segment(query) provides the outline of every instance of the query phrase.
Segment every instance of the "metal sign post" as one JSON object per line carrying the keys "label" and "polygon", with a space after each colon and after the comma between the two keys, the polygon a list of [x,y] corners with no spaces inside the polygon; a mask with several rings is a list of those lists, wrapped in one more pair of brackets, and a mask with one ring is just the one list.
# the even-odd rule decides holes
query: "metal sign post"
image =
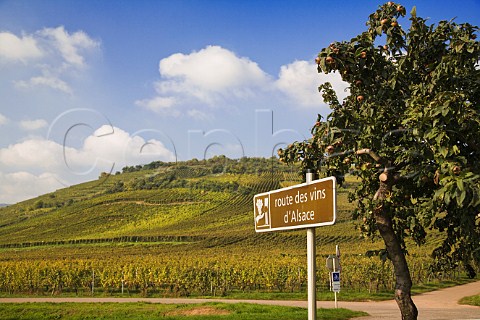
{"label": "metal sign post", "polygon": [[[316,320],[317,309],[316,308],[316,240],[315,227],[310,227],[312,228],[307,228],[307,264],[308,286],[308,320]],[[309,170],[306,174],[306,184],[313,182],[313,173]]]}
{"label": "metal sign post", "polygon": [[[340,290],[340,272],[336,271],[335,271],[331,273],[332,281],[332,289],[334,293],[335,304],[335,308],[338,308],[337,296],[337,292],[341,291]],[[335,259],[334,261],[334,270],[335,268]]]}
{"label": "metal sign post", "polygon": [[326,266],[329,271],[330,279],[330,291],[333,291],[335,296],[335,308],[338,308],[337,297],[337,293],[340,292],[340,275],[341,271],[340,254],[340,250],[338,245],[336,245],[336,254],[334,255],[329,255],[326,260]]}
{"label": "metal sign post", "polygon": [[254,209],[255,232],[266,232],[298,229],[302,228],[307,230],[307,263],[308,285],[308,320],[316,320],[316,239],[315,228],[320,226],[333,225],[336,219],[336,181],[335,177],[330,177],[313,181],[314,176],[313,171],[306,172],[306,183],[296,185],[255,195],[253,199]]}

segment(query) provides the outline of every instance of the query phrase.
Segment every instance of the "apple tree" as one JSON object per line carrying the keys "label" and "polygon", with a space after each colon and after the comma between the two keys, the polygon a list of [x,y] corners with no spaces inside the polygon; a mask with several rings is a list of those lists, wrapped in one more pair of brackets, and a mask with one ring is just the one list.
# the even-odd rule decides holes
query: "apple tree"
{"label": "apple tree", "polygon": [[433,250],[434,266],[438,271],[462,266],[472,278],[480,260],[480,45],[477,39],[478,27],[453,21],[442,21],[434,25],[416,15],[416,8],[411,10],[408,29],[399,25],[407,10],[400,4],[389,1],[369,16],[365,31],[348,41],[334,42],[320,52],[316,60],[319,72],[338,72],[349,85],[349,95],[341,102],[329,82],[319,86],[323,99],[331,108],[331,113],[324,119],[319,115],[311,131],[313,136],[305,141],[295,142],[279,152],[280,159],[286,163],[301,162],[304,169],[313,169],[323,176],[335,176],[340,184],[347,172],[357,176],[359,183],[349,199],[357,205],[352,217],[360,220],[362,231],[371,236],[381,235],[393,266],[396,282],[395,298],[402,314],[402,319],[417,319],[418,311],[411,297],[412,282],[406,258],[406,238],[410,236],[418,245],[425,242],[428,230],[437,230],[443,233],[443,242]]}

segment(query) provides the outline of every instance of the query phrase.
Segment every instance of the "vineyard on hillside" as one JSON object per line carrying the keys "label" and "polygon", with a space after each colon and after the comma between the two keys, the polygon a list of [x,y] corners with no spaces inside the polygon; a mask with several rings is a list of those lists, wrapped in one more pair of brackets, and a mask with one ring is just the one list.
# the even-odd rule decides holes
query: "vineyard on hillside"
{"label": "vineyard on hillside", "polygon": [[[129,257],[100,259],[83,259],[3,261],[0,265],[0,290],[7,293],[58,294],[63,292],[86,293],[99,291],[105,294],[122,293],[126,294],[139,293],[143,295],[178,296],[203,295],[224,296],[234,291],[249,292],[255,291],[304,292],[307,281],[307,270],[303,256],[278,255],[274,256],[229,254],[229,250],[220,250],[221,253],[207,257],[180,254],[176,257],[164,256]],[[348,290],[367,290],[372,293],[394,290],[394,285],[391,265],[378,259],[348,255],[342,259],[343,266],[342,273],[342,286]],[[428,261],[424,259],[413,259],[411,263],[414,279],[420,283],[434,280],[428,268]],[[322,290],[328,290],[329,282],[328,270],[322,267],[325,260],[319,258],[317,271],[318,287]],[[455,278],[456,274],[442,274],[442,280]]]}
{"label": "vineyard on hillside", "polygon": [[[302,182],[297,168],[285,166],[274,159],[245,158],[237,160],[216,157],[208,160],[173,163],[156,162],[143,166],[125,167],[122,173],[101,175],[98,180],[70,187],[4,208],[0,208],[0,292],[11,294],[58,294],[67,292],[81,294],[93,292],[172,296],[207,295],[227,295],[232,292],[274,291],[279,292],[305,292],[306,276],[306,235],[302,230],[296,231],[255,234],[253,224],[252,195]],[[363,239],[350,218],[352,205],[348,200],[348,192],[356,181],[347,177],[346,188],[339,189],[338,198],[337,221],[335,225],[319,228],[317,235],[318,287],[328,291],[329,282],[325,261],[327,255],[333,253],[337,244],[342,248],[342,290],[353,290],[373,292],[392,291],[394,286],[391,265],[382,254],[382,242]],[[415,283],[424,283],[441,279],[451,279],[458,276],[458,271],[432,272],[429,267],[431,258],[425,253],[441,240],[440,235],[431,233],[428,238],[427,247],[411,250],[410,263]]]}

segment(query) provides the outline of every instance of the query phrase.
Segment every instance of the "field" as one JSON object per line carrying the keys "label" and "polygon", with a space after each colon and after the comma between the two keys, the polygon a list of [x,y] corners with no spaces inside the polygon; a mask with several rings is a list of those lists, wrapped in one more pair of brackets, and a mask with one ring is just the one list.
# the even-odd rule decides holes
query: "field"
{"label": "field", "polygon": [[[255,234],[254,227],[252,195],[301,182],[297,168],[285,166],[273,159],[249,159],[232,160],[222,157],[216,157],[209,160],[178,163],[155,162],[145,166],[127,167],[115,174],[102,173],[98,180],[74,186],[0,209],[0,294],[5,295],[86,295],[199,296],[253,296],[259,293],[268,293],[271,297],[304,299],[306,288],[306,235],[304,230]],[[326,256],[335,253],[335,245],[340,245],[342,268],[342,297],[358,299],[357,292],[367,293],[371,298],[391,297],[394,285],[391,266],[388,260],[381,259],[382,241],[362,238],[350,216],[353,206],[348,200],[348,192],[357,182],[348,176],[345,188],[339,189],[337,219],[336,225],[317,228],[317,274],[319,295],[326,298],[334,296],[329,293],[329,275],[325,265]],[[409,265],[415,285],[460,278],[460,271],[434,273],[430,271],[428,251],[441,240],[440,235],[431,233],[428,237],[427,246],[420,248],[410,246]]]}
{"label": "field", "polygon": [[[269,319],[288,320],[305,319],[308,311],[304,308],[294,307],[266,306],[240,303],[236,304],[214,303],[195,305],[168,305],[144,303],[137,303],[121,304],[115,303],[91,304],[83,303],[80,308],[77,304],[64,303],[60,304],[10,304],[0,310],[0,319],[20,320],[25,319],[31,320],[68,319],[110,319],[115,320],[130,319],[159,319],[174,320],[187,318],[193,320],[200,319],[204,320],[213,319],[221,319],[242,320],[253,319],[258,320]],[[341,320],[363,315],[363,312],[353,311],[342,309],[319,309],[317,319],[334,320]]]}

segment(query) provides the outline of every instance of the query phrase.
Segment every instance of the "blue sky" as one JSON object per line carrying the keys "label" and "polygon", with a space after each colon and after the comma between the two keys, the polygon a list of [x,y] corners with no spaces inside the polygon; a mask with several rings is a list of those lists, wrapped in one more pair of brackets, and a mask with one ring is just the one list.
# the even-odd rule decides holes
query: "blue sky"
{"label": "blue sky", "polygon": [[[170,161],[209,157],[220,153],[235,158],[243,156],[270,156],[283,144],[309,137],[309,130],[318,113],[326,115],[328,111],[316,89],[321,82],[329,80],[342,95],[345,87],[337,77],[317,74],[314,59],[319,51],[333,41],[347,40],[364,30],[366,18],[384,2],[368,1],[155,1],[21,1],[0,1],[0,203],[13,203],[80,182],[96,179],[102,171],[120,171],[123,166],[159,160]],[[418,16],[430,18],[432,22],[456,17],[457,21],[480,25],[480,1],[402,1],[408,12],[416,4]],[[404,18],[399,24],[408,27],[408,20]]]}

